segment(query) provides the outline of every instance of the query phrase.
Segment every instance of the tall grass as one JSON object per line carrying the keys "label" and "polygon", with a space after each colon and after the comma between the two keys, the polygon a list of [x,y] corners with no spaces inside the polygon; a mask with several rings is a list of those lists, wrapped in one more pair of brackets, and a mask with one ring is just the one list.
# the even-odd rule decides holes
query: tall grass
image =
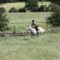
{"label": "tall grass", "polygon": [[60,33],[55,34],[55,33],[51,34],[47,34],[41,35],[38,37],[33,37],[31,38],[30,36],[20,37],[4,37],[0,38],[0,60],[60,60],[60,42],[59,44],[60,40],[60,36],[59,38]]}

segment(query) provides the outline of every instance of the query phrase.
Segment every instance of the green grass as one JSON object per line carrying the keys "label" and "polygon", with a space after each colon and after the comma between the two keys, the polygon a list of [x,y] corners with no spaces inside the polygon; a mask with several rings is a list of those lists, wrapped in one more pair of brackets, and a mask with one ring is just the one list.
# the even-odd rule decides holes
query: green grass
{"label": "green grass", "polygon": [[[32,37],[30,36],[26,36],[20,37],[22,36],[18,37],[13,37],[15,36],[8,37],[10,36],[6,37],[0,37],[0,60],[60,60],[60,42],[59,44],[60,40],[60,33],[46,33],[48,34],[44,34],[39,36]],[[17,31],[25,31],[25,29],[28,22],[30,24],[32,19],[35,19],[37,23],[39,23],[39,25],[43,25],[41,26],[46,27],[45,25],[41,24],[40,23],[41,22],[45,22],[46,20],[46,16],[48,16],[52,13],[7,13],[7,17],[8,17],[10,22],[9,25],[11,27],[13,27],[15,25],[17,29]]]}
{"label": "green grass", "polygon": [[41,35],[38,37],[33,37],[31,38],[30,36],[20,37],[1,37],[0,40],[0,60],[60,60],[60,42],[59,44],[60,40],[60,33],[54,34],[56,33],[50,34],[52,33],[48,34]]}
{"label": "green grass", "polygon": [[[21,37],[22,36],[16,37],[12,36],[10,37],[11,36],[5,37],[0,37],[0,60],[60,60],[60,32],[58,33],[49,33],[38,36],[33,37],[29,36],[25,36]],[[11,30],[9,31],[12,31],[14,26],[16,26],[16,31],[19,32],[17,31],[21,32],[19,31],[25,31],[26,28],[29,23],[30,25],[33,18],[37,23],[37,25],[38,23],[40,27],[41,26],[45,28],[47,28],[47,27],[46,23],[40,23],[42,22],[46,22],[46,18],[52,14],[48,12],[46,13],[47,12],[41,13],[43,12],[38,13],[34,13],[28,12],[26,13],[7,13],[7,17],[8,17],[10,22],[9,23],[9,27],[11,27]]]}
{"label": "green grass", "polygon": [[24,31],[26,29],[27,25],[30,25],[32,20],[34,19],[38,25],[44,28],[47,28],[47,24],[45,23],[47,19],[47,17],[51,15],[52,14],[48,12],[46,13],[47,12],[41,13],[43,12],[38,13],[40,12],[36,13],[26,12],[28,13],[8,13],[7,16],[8,17],[10,22],[9,25],[12,29],[10,30],[13,30],[13,27],[16,26],[16,31]]}

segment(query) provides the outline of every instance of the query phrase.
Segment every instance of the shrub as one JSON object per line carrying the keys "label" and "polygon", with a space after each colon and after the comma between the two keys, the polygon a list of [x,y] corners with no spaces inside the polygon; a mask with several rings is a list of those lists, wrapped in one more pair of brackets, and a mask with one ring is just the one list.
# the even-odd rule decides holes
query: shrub
{"label": "shrub", "polygon": [[48,20],[47,20],[49,24],[50,24],[55,27],[58,26],[60,26],[60,6],[56,5],[54,6],[55,10],[52,11],[54,11],[50,17],[48,17]]}
{"label": "shrub", "polygon": [[60,14],[57,14],[56,11],[53,15],[52,13],[52,16],[48,18],[48,23],[55,27],[56,26],[60,26],[60,15],[59,17]]}
{"label": "shrub", "polygon": [[35,7],[33,7],[32,9],[31,7],[31,12],[39,12],[39,8]]}
{"label": "shrub", "polygon": [[13,8],[10,9],[9,12],[17,12],[17,9],[13,7]]}
{"label": "shrub", "polygon": [[26,8],[30,10],[31,10],[32,7],[32,10],[35,6],[37,9],[38,5],[38,0],[27,0],[26,3]]}
{"label": "shrub", "polygon": [[41,5],[39,9],[39,11],[44,12],[46,12],[46,7],[47,9],[46,5]]}
{"label": "shrub", "polygon": [[49,11],[54,12],[55,12],[55,11],[60,9],[58,5],[56,4],[52,4],[48,7],[49,9]]}
{"label": "shrub", "polygon": [[7,30],[8,26],[8,22],[9,22],[7,18],[6,17],[5,10],[2,8],[0,8],[0,31],[4,31]]}
{"label": "shrub", "polygon": [[3,14],[5,12],[6,12],[5,8],[1,7],[0,9],[0,13]]}
{"label": "shrub", "polygon": [[25,8],[21,8],[17,11],[20,12],[26,12],[26,9]]}
{"label": "shrub", "polygon": [[49,5],[46,9],[46,11],[52,12],[52,5],[53,4]]}

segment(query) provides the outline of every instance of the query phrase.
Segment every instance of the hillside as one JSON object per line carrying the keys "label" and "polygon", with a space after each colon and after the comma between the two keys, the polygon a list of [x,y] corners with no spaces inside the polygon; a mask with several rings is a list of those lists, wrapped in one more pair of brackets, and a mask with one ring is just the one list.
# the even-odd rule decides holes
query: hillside
{"label": "hillside", "polygon": [[[14,7],[17,9],[25,7],[25,3],[23,2],[19,2],[15,3],[9,3],[1,4],[0,7],[4,7],[7,11],[11,8]],[[44,5],[48,6],[52,3],[48,2],[40,2],[39,1],[38,6]]]}

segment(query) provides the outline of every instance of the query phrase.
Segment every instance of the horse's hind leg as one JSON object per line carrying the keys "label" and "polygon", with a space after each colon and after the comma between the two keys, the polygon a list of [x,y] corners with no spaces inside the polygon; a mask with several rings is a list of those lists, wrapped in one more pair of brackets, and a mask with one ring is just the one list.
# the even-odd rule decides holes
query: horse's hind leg
{"label": "horse's hind leg", "polygon": [[37,36],[39,36],[39,32],[37,30]]}

